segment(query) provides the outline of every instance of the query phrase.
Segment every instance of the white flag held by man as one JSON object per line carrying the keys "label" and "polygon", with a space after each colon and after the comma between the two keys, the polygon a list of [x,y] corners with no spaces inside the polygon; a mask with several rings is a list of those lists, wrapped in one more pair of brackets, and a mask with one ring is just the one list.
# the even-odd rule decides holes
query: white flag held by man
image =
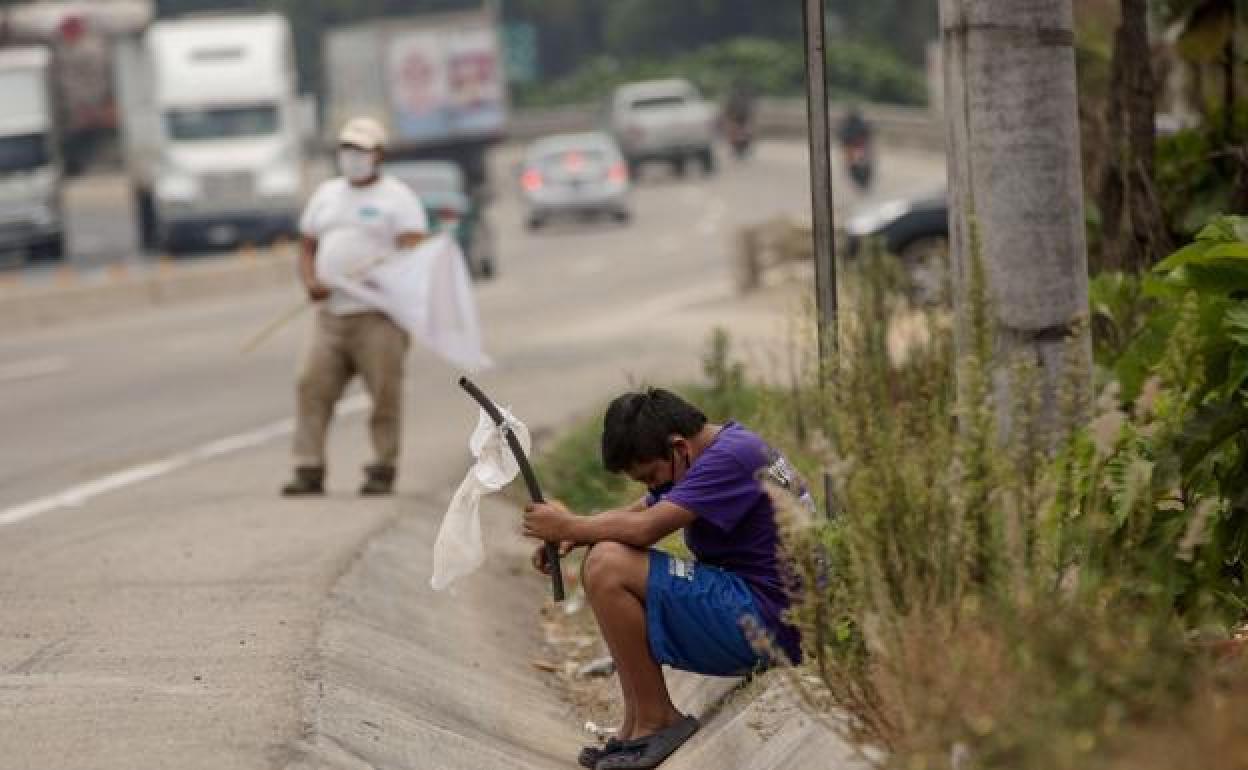
{"label": "white flag held by man", "polygon": [[469,471],[453,497],[442,523],[434,545],[431,585],[434,590],[443,590],[454,581],[475,571],[484,563],[485,557],[479,510],[481,500],[485,495],[500,491],[519,474],[519,466],[507,440],[506,431],[510,429],[527,455],[531,448],[530,434],[526,426],[505,409],[501,409],[506,427],[496,426],[485,411],[481,410],[478,424],[469,441],[469,447],[477,462]]}
{"label": "white flag held by man", "polygon": [[422,343],[447,361],[470,372],[480,371],[493,365],[483,349],[479,318],[469,274],[459,245],[449,234],[443,233],[429,239],[416,248],[397,252],[363,266],[334,258],[334,243],[330,238],[323,242],[317,270],[322,281],[380,309]]}

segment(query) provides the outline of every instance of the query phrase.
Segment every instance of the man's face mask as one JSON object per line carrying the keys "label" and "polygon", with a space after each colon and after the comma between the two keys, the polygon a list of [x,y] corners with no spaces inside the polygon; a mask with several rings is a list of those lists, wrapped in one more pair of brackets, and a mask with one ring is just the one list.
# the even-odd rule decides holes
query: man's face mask
{"label": "man's face mask", "polygon": [[344,177],[352,182],[362,182],[374,176],[376,164],[373,152],[351,147],[341,147],[338,152],[338,162],[339,168]]}

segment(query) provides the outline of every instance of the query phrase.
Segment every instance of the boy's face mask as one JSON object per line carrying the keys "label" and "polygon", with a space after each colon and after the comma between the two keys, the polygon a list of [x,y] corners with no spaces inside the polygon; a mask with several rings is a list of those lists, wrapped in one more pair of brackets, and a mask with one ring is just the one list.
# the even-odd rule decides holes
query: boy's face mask
{"label": "boy's face mask", "polygon": [[658,500],[670,492],[674,487],[674,481],[668,481],[659,484],[648,489],[650,495],[653,499]]}
{"label": "boy's face mask", "polygon": [[[671,449],[668,479],[657,483],[648,487],[649,494],[656,500],[669,493],[673,488],[677,480],[677,458],[678,456],[675,445]],[[691,464],[689,456],[685,453],[684,458],[684,467],[686,474]]]}

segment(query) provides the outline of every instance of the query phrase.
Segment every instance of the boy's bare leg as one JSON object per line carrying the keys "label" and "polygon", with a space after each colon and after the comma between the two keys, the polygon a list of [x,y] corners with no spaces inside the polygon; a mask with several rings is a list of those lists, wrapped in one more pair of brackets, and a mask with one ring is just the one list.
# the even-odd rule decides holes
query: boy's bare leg
{"label": "boy's bare leg", "polygon": [[651,655],[648,643],[644,601],[649,567],[649,554],[645,551],[614,542],[601,542],[592,548],[585,562],[585,585],[589,601],[616,665],[627,710],[620,737],[626,739],[649,735],[672,725],[684,718],[671,702],[661,668]]}

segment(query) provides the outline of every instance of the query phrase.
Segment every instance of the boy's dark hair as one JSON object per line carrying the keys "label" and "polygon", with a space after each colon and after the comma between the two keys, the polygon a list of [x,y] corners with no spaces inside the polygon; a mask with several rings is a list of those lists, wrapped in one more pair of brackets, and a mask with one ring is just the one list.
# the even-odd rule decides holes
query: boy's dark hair
{"label": "boy's dark hair", "polygon": [[707,418],[701,411],[677,395],[659,388],[648,388],[644,392],[628,393],[615,398],[608,408],[604,418],[601,449],[603,465],[608,472],[615,473],[626,471],[635,464],[667,457],[670,451],[669,439],[674,434],[687,438],[693,437],[707,424]]}

